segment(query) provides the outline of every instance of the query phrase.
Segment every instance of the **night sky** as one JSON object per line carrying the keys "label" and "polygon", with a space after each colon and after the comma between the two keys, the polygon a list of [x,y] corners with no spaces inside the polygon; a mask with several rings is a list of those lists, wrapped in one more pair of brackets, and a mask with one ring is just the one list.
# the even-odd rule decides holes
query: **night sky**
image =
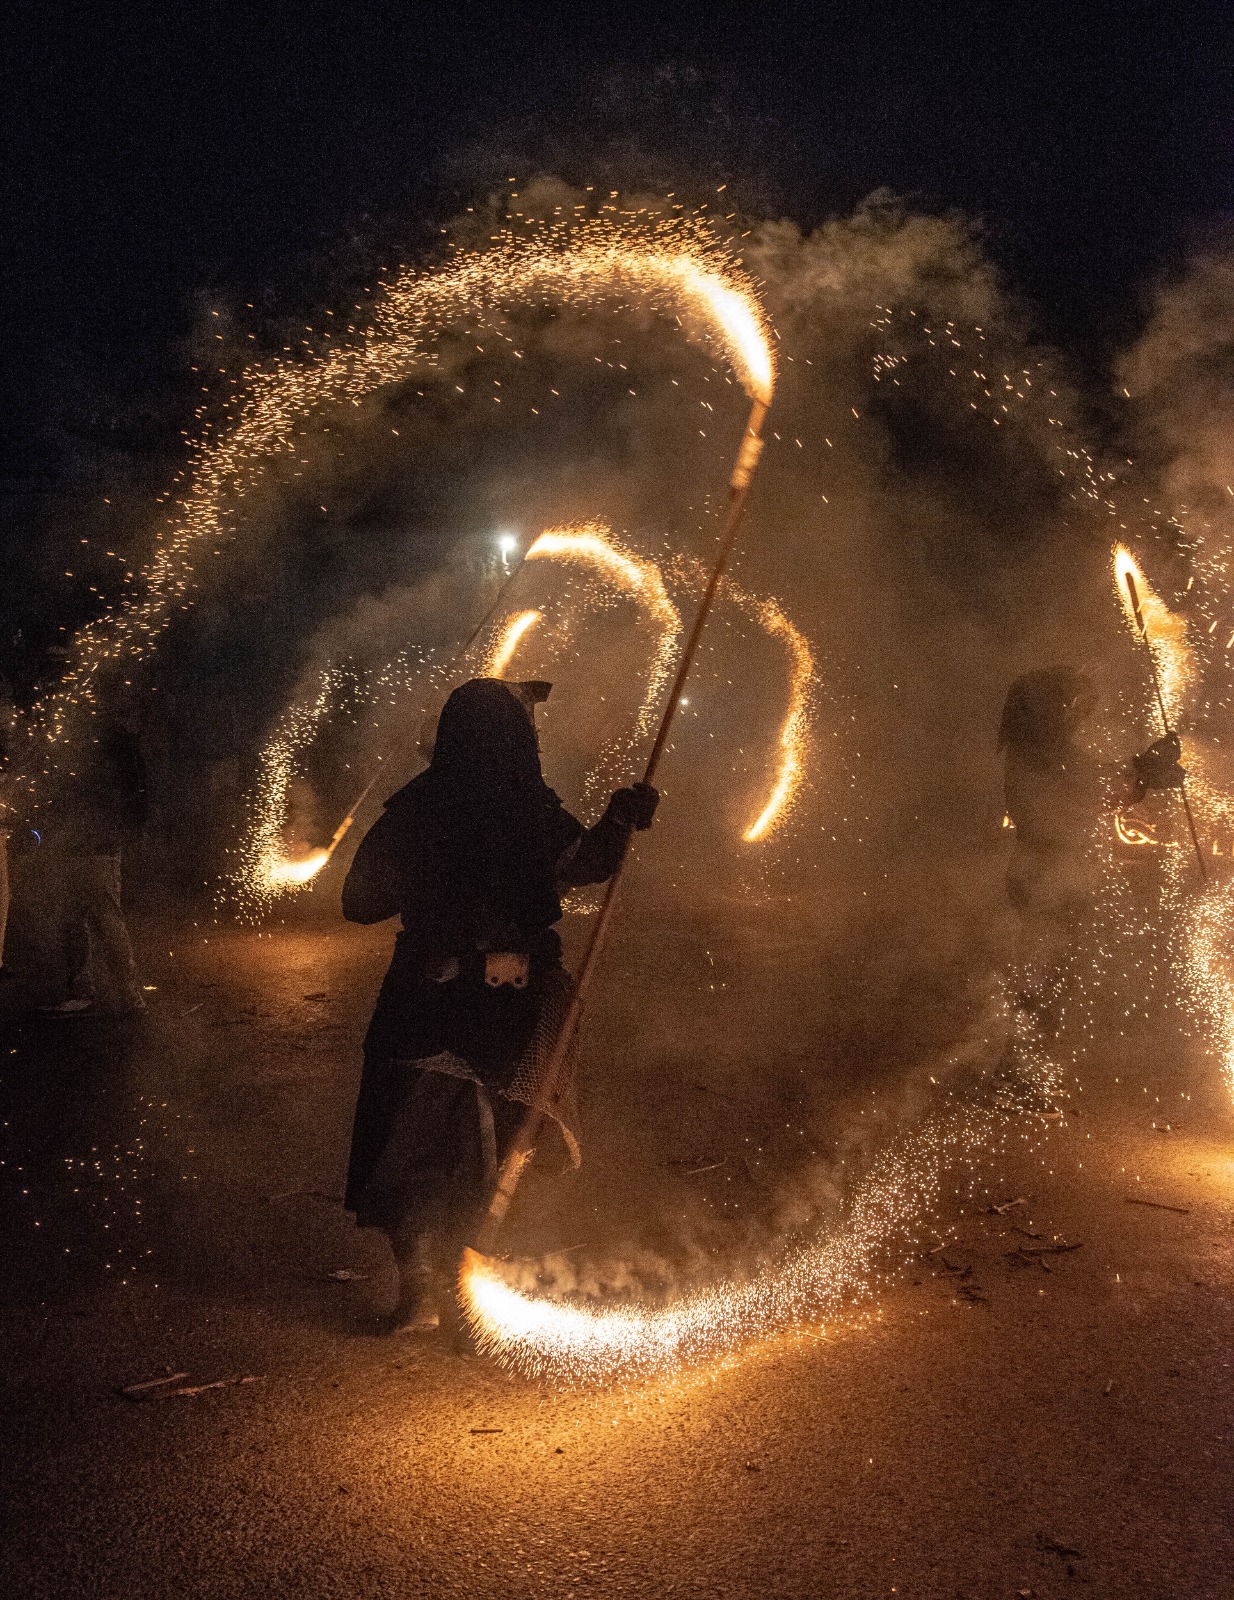
{"label": "night sky", "polygon": [[5,41],[7,311],[3,482],[6,574],[47,541],[46,497],[96,494],[115,470],[164,480],[192,405],[190,333],[214,304],[309,316],[387,263],[423,256],[453,212],[508,179],[550,170],[575,183],[642,186],[702,200],[726,182],[728,202],[752,217],[787,215],[807,229],[885,185],[925,210],[958,210],[980,221],[988,250],[1029,305],[1036,331],[1093,371],[1135,330],[1153,281],[1226,226],[1234,210],[1234,15],[1226,5],[750,7],[523,7],[323,5],[23,6]]}

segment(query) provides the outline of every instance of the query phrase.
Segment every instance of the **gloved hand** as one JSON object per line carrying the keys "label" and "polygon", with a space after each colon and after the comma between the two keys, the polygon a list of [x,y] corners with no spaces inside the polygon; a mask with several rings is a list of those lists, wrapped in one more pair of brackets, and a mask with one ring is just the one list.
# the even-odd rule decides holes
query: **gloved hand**
{"label": "gloved hand", "polygon": [[650,827],[659,802],[659,792],[653,786],[643,783],[637,783],[614,792],[607,809],[607,818],[620,826],[638,831],[642,831]]}
{"label": "gloved hand", "polygon": [[1180,763],[1181,744],[1177,734],[1169,733],[1158,739],[1143,752],[1135,755],[1132,760],[1136,797],[1140,797],[1150,789],[1182,788],[1186,775]]}

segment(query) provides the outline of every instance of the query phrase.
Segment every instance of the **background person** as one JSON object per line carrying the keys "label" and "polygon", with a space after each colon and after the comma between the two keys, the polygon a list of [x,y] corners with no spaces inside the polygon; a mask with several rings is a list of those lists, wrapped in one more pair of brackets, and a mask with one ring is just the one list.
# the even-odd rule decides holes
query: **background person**
{"label": "background person", "polygon": [[1006,879],[1008,897],[1022,921],[1022,964],[1039,967],[1059,960],[1078,922],[1086,916],[1096,887],[1096,864],[1092,847],[1096,828],[1110,810],[1138,803],[1149,789],[1178,788],[1184,780],[1177,734],[1167,734],[1125,765],[1113,769],[1100,763],[1083,745],[1080,734],[1095,712],[1096,696],[1089,676],[1071,667],[1051,667],[1026,674],[1012,684],[1003,707],[998,747],[1005,752],[1004,785],[1006,812],[1014,829],[1014,848]]}
{"label": "background person", "polygon": [[53,782],[50,804],[44,812],[44,842],[41,862],[51,896],[63,998],[44,1009],[58,1015],[74,1015],[92,1010],[125,1015],[145,1008],[121,901],[122,854],[143,828],[148,810],[147,777],[136,736],[121,718],[97,716],[91,725],[91,736]]}

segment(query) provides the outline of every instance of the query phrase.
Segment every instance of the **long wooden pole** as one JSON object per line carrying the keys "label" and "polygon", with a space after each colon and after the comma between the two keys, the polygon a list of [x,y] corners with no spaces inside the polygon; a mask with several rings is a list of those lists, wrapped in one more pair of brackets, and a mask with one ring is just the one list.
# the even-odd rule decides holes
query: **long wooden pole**
{"label": "long wooden pole", "polygon": [[[678,667],[643,774],[644,784],[653,781],[724,571],[732,553],[763,443],[761,433],[768,405],[754,401],[730,481],[728,509],[716,557],[682,652]],[[574,991],[545,1072],[542,1100],[549,1105],[555,1099],[579,1024],[582,1008],[609,930],[629,846],[628,838],[619,863],[609,881],[575,979]],[[533,1106],[528,1111],[500,1170],[493,1196],[476,1234],[475,1249],[489,1255],[535,1146],[545,1114]]]}
{"label": "long wooden pole", "polygon": [[[1139,599],[1137,586],[1132,571],[1123,573],[1134,617],[1147,652],[1155,695],[1164,731],[1167,736],[1173,733],[1164,700],[1155,658],[1153,653]],[[1196,857],[1201,879],[1207,882],[1207,871],[1187,793],[1185,779],[1180,791],[1186,818]]]}

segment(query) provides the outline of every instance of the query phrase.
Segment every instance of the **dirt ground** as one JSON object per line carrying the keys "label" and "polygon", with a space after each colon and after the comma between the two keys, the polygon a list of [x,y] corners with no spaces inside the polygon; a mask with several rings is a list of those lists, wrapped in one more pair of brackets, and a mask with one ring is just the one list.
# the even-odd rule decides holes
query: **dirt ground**
{"label": "dirt ground", "polygon": [[[355,1231],[338,1203],[364,1024],[391,936],[327,921],[269,932],[166,928],[142,934],[150,1012],[136,1022],[0,1018],[4,1107],[6,1591],[17,1596],[514,1596],[1053,1597],[1074,1594],[1196,1600],[1233,1595],[1234,1115],[1212,1062],[1136,1035],[1091,1055],[1061,1120],[1039,1119],[972,1183],[951,1180],[910,1265],[825,1329],[795,1329],[704,1369],[623,1389],[561,1390],[379,1329],[392,1287],[381,1241]],[[671,928],[654,945],[623,934],[584,1037],[587,1159],[578,1177],[538,1176],[520,1199],[514,1253],[557,1251],[615,1280],[621,1263],[654,1295],[749,1267],[785,1225],[818,1226],[870,1151],[910,1118],[921,1067],[963,1031],[965,975],[894,976],[861,959],[824,961],[775,907]],[[144,1404],[117,1391],[172,1371],[187,1385],[253,1379]]]}

